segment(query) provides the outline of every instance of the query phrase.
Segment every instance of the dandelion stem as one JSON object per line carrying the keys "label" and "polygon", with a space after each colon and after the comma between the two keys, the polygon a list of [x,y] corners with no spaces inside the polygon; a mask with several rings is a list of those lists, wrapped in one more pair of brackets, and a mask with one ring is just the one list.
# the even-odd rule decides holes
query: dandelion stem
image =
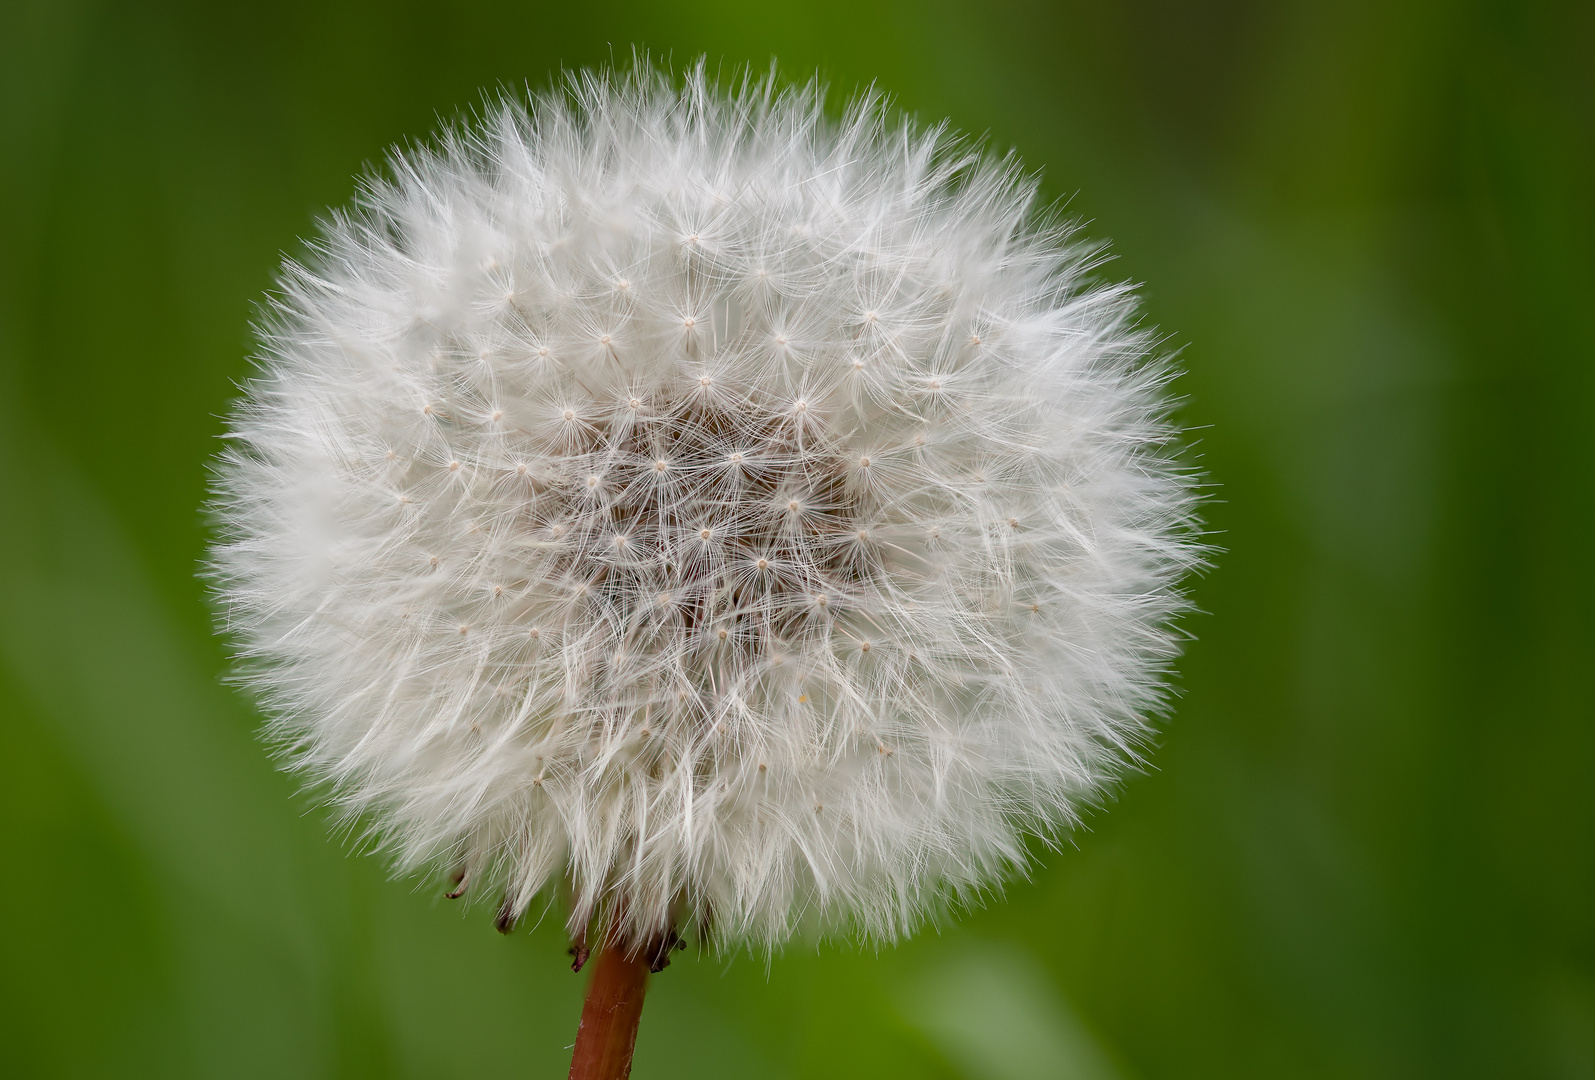
{"label": "dandelion stem", "polygon": [[594,960],[574,1049],[569,1080],[625,1080],[630,1074],[636,1036],[650,969],[650,961],[643,950],[631,949],[611,935]]}

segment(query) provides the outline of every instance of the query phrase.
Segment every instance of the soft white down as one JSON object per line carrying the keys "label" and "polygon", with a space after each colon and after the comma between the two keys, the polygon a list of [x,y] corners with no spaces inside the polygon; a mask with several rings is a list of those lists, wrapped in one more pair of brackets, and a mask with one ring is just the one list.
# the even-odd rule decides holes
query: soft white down
{"label": "soft white down", "polygon": [[215,487],[223,532],[212,563],[226,619],[286,754],[405,869],[431,864],[514,921],[541,894],[566,904],[573,934],[603,922],[635,941],[694,930],[715,943],[773,947],[799,929],[892,939],[942,902],[974,896],[1026,862],[1025,834],[1058,835],[1135,755],[1163,698],[1180,577],[1196,562],[1192,481],[1170,449],[1164,364],[1151,359],[1127,288],[1093,283],[1095,252],[1035,212],[1032,181],[943,132],[892,121],[873,98],[831,120],[816,85],[779,91],[767,80],[720,92],[699,67],[682,81],[652,73],[573,76],[562,92],[512,104],[392,157],[391,172],[327,222],[305,265],[288,265]]}

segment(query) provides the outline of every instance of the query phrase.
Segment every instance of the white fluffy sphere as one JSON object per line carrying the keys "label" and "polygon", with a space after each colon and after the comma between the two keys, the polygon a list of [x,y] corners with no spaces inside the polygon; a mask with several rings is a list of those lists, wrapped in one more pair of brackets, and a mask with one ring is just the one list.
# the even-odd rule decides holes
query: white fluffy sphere
{"label": "white fluffy sphere", "polygon": [[699,67],[681,86],[660,75],[593,76],[393,157],[391,179],[370,181],[355,207],[328,222],[308,266],[289,266],[216,488],[225,535],[213,558],[227,619],[291,759],[410,868],[430,863],[499,901],[507,924],[549,887],[563,889],[575,933],[602,919],[637,941],[696,926],[717,941],[776,945],[800,927],[894,937],[941,899],[975,893],[1024,861],[1023,834],[1063,829],[1134,754],[1173,653],[1178,579],[1194,562],[1191,482],[1167,452],[1165,366],[1150,361],[1127,290],[1089,282],[1092,253],[1034,216],[1032,184],[942,133],[889,123],[874,100],[829,120],[818,88],[715,90]]}

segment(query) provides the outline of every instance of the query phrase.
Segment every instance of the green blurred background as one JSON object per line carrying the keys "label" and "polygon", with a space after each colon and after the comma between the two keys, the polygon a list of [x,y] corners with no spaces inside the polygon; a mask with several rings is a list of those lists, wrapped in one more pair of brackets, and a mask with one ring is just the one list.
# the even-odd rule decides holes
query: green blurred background
{"label": "green blurred background", "polygon": [[545,86],[559,67],[628,58],[635,42],[662,56],[828,76],[839,98],[873,80],[905,109],[1011,145],[1119,256],[1107,273],[1145,283],[1146,310],[1184,353],[1184,415],[1218,491],[1207,513],[1226,552],[1196,587],[1181,699],[1149,771],[1003,899],[896,949],[796,948],[773,961],[684,957],[654,982],[639,1044],[637,1077],[1177,1078],[1595,1077],[1595,630],[1595,209],[1595,4],[1109,0],[1045,4],[889,0],[388,4],[328,0],[202,5],[6,0],[0,4],[0,753],[0,1073],[22,1077],[563,1077],[580,1003],[555,917],[510,940],[341,844],[253,740],[258,716],[217,680],[225,659],[194,572],[207,536],[198,507],[233,382],[247,372],[248,321],[278,262],[387,146],[479,105],[483,88]]}

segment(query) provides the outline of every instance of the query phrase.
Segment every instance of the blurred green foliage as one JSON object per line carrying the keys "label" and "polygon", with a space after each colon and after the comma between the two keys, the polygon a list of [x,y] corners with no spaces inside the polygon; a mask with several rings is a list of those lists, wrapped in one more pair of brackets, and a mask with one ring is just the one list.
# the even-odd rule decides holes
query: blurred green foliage
{"label": "blurred green foliage", "polygon": [[795,949],[773,961],[684,957],[655,981],[640,1040],[638,1077],[1041,1077],[1595,1077],[1595,587],[1595,5],[1574,3],[1239,0],[693,2],[233,3],[10,0],[0,6],[0,845],[0,1071],[15,1077],[563,1076],[582,986],[566,969],[557,917],[510,939],[346,850],[252,740],[258,717],[217,680],[225,659],[193,570],[204,546],[205,465],[250,347],[247,324],[279,258],[388,146],[478,106],[483,88],[545,86],[558,67],[628,58],[634,42],[664,56],[827,75],[839,96],[873,80],[904,108],[1014,146],[1119,258],[1106,273],[1144,282],[1147,313],[1184,353],[1184,412],[1217,490],[1208,515],[1227,554],[1200,582],[1180,705],[1149,771],[1006,897],[895,950]]}

